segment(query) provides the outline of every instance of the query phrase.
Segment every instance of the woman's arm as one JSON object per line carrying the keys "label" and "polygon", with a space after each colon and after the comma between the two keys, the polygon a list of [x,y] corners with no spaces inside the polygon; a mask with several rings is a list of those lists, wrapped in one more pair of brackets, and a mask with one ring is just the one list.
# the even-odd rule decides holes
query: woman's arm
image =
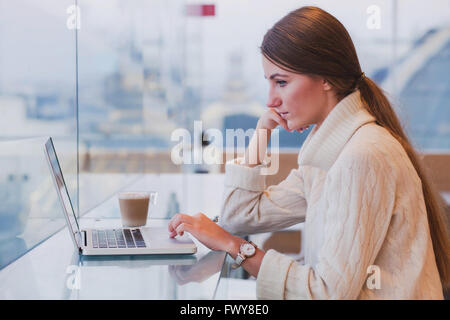
{"label": "woman's arm", "polygon": [[252,168],[261,164],[265,157],[266,152],[269,141],[271,136],[272,130],[260,128],[259,129],[258,125],[253,135],[245,154],[245,161],[243,164],[247,166]]}
{"label": "woman's arm", "polygon": [[[218,250],[227,252],[234,260],[237,257],[242,243],[246,242],[245,240],[228,232],[219,226],[205,215],[201,213],[199,213],[193,216],[179,213],[172,218],[168,225],[169,233],[172,238],[178,235],[182,236],[184,232],[188,232],[207,247],[213,250]],[[265,253],[262,249],[257,249],[255,255],[243,261],[242,265],[248,273],[255,277],[257,277],[260,266]]]}
{"label": "woman's arm", "polygon": [[[265,155],[272,130],[279,125],[288,130],[286,122],[274,110],[270,109],[259,119],[256,130],[247,149],[244,159],[239,158],[227,163],[225,167],[225,191],[219,224],[232,233],[243,235],[252,233],[272,231],[284,228],[303,221],[306,213],[306,202],[304,196],[302,172],[296,169],[291,171],[287,178],[278,185],[267,187],[266,182],[267,168],[261,164]],[[307,128],[300,128],[300,132]]]}
{"label": "woman's arm", "polygon": [[227,165],[225,180],[225,193],[219,221],[219,225],[234,234],[241,235],[279,230],[304,221],[306,214],[307,205],[304,192],[304,183],[302,170],[297,169],[293,169],[290,173],[287,178],[277,185],[267,187],[265,183],[265,177],[261,176],[257,168],[249,168],[242,165]]}
{"label": "woman's arm", "polygon": [[267,148],[268,143],[269,143],[272,131],[274,129],[280,124],[284,129],[289,130],[286,121],[277,113],[273,109],[269,109],[264,113],[258,121],[256,128],[248,147],[245,153],[244,163],[243,164],[249,167],[254,167],[260,165],[264,159]]}
{"label": "woman's arm", "polygon": [[[257,248],[255,255],[251,257],[244,260],[241,265],[251,276],[257,278],[260,267],[263,259],[265,255],[265,251],[261,249]],[[230,242],[231,246],[227,249],[227,253],[235,260],[240,250],[240,245],[247,241],[239,237],[237,237]]]}

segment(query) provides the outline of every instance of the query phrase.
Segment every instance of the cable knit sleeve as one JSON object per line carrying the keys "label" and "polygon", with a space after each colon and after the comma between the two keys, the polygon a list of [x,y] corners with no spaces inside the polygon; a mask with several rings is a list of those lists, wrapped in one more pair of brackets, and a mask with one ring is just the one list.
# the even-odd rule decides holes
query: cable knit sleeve
{"label": "cable knit sleeve", "polygon": [[314,265],[301,265],[292,259],[273,250],[268,251],[262,261],[257,280],[257,296],[262,299],[357,299],[368,277],[367,268],[373,264],[385,238],[393,212],[396,194],[396,170],[385,158],[370,145],[370,151],[367,147],[347,153],[338,159],[327,175],[323,192],[323,209],[325,213],[325,224],[323,228],[323,240],[318,257],[318,262]]}
{"label": "cable knit sleeve", "polygon": [[265,176],[260,173],[261,166],[251,168],[239,163],[243,160],[239,158],[226,164],[225,187],[225,192],[223,205],[221,213],[220,225],[230,232],[240,235],[272,231],[281,229],[304,221],[306,209],[306,201],[304,197],[303,182],[300,171],[297,169],[292,170],[286,179],[279,184],[274,186],[266,187]]}

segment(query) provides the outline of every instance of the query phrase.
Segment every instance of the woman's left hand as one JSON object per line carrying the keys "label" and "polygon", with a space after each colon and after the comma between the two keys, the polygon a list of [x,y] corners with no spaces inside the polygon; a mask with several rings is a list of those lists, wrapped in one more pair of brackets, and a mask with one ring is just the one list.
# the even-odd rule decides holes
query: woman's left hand
{"label": "woman's left hand", "polygon": [[233,246],[234,242],[238,241],[238,237],[231,234],[219,226],[208,217],[202,213],[199,213],[193,216],[185,214],[177,213],[171,220],[168,225],[171,239],[177,235],[183,236],[184,232],[188,232],[207,247],[213,250],[229,251]]}

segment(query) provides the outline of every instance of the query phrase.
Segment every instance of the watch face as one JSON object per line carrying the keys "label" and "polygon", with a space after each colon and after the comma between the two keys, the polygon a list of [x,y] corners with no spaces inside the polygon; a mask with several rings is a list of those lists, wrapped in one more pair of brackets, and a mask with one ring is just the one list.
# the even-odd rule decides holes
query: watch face
{"label": "watch face", "polygon": [[249,243],[244,243],[243,245],[242,243],[241,249],[240,247],[242,253],[247,256],[250,256],[254,254],[255,252],[255,247]]}

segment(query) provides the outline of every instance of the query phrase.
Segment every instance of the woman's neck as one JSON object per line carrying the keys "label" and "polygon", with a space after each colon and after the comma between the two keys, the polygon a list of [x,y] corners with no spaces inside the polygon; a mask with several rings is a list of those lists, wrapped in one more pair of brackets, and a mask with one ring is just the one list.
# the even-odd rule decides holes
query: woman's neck
{"label": "woman's neck", "polygon": [[340,100],[338,100],[337,95],[333,92],[335,91],[328,91],[326,95],[326,107],[322,110],[324,110],[318,122],[317,120],[316,126],[318,130],[320,126],[334,107],[338,104]]}

